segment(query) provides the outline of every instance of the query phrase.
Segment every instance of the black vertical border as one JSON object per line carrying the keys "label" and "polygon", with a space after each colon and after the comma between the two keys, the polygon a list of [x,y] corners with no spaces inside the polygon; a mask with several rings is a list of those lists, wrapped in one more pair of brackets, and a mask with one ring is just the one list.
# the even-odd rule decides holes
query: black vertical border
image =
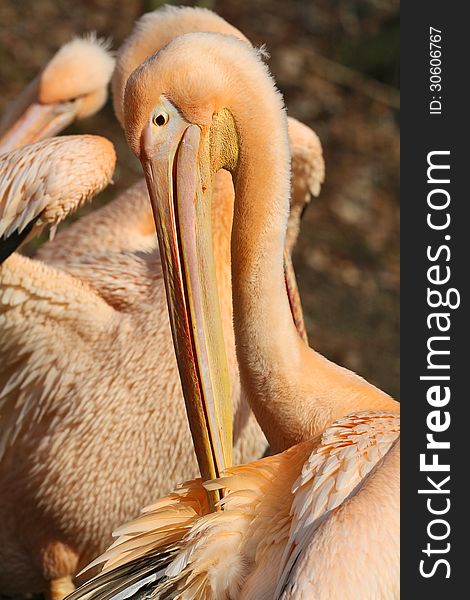
{"label": "black vertical border", "polygon": [[[465,16],[465,3],[446,1],[427,0],[423,2],[405,1],[401,3],[401,264],[402,282],[401,313],[401,398],[403,407],[402,432],[401,544],[402,568],[402,599],[450,599],[467,597],[470,568],[470,550],[467,542],[470,529],[470,452],[468,424],[469,390],[464,388],[466,376],[470,371],[468,292],[470,273],[470,144],[468,113],[470,109],[468,47],[470,36],[470,22]],[[451,441],[451,449],[440,453],[442,463],[447,457],[450,462],[450,510],[445,516],[451,527],[449,538],[440,542],[429,540],[426,527],[433,518],[426,509],[426,495],[418,495],[418,489],[427,488],[426,475],[419,470],[419,454],[426,450],[427,416],[431,409],[426,400],[427,383],[418,379],[426,371],[427,341],[430,334],[426,324],[427,314],[432,311],[427,307],[427,270],[430,265],[426,257],[427,244],[438,246],[445,234],[431,231],[426,225],[428,184],[426,175],[428,151],[450,150],[450,160],[451,226],[445,233],[451,235],[450,248],[451,287],[457,288],[462,296],[459,309],[451,310],[450,349],[451,401],[445,409],[451,413],[451,426],[439,439]],[[429,26],[442,29],[442,115],[429,115],[430,85]],[[432,577],[425,579],[419,573],[420,560],[427,559],[427,569],[433,562],[422,551],[429,541],[436,548],[443,548],[448,541],[451,545],[449,553],[433,555],[435,561],[442,557],[450,561],[450,579],[445,579],[446,569],[441,565]],[[442,479],[445,473],[436,473],[436,480]]]}

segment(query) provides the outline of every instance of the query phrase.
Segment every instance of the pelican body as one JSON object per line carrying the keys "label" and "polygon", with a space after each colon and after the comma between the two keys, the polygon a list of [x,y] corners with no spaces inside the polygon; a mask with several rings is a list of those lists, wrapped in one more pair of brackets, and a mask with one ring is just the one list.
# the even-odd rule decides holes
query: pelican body
{"label": "pelican body", "polygon": [[[283,256],[289,201],[289,146],[283,101],[258,53],[232,36],[202,33],[181,35],[137,69],[129,79],[125,95],[125,126],[129,146],[141,160],[154,210],[178,364],[202,480],[191,481],[145,509],[141,517],[117,530],[117,541],[91,565],[104,564],[104,572],[73,594],[69,600],[132,597],[199,599],[236,599],[395,600],[399,597],[399,404],[355,374],[326,360],[303,343],[293,323],[283,277]],[[222,324],[217,315],[213,293],[215,273],[211,268],[210,215],[213,176],[222,167],[232,171],[236,199],[231,240],[234,332],[242,384],[263,431],[278,455],[233,468],[224,449],[230,424],[222,408],[229,398],[228,389],[209,385],[214,373],[223,372],[224,357],[219,341]],[[184,69],[188,56],[193,57],[191,73]],[[221,473],[214,479],[207,479],[206,472]],[[202,398],[206,411],[197,410]]]}

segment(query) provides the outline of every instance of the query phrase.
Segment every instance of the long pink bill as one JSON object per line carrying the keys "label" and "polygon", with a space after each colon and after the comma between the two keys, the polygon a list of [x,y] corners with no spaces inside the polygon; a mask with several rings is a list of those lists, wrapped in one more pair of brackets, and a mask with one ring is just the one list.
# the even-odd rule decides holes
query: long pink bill
{"label": "long pink bill", "polygon": [[202,180],[200,161],[203,142],[201,130],[198,126],[190,125],[175,138],[171,136],[152,152],[152,157],[144,156],[142,160],[153,209],[160,249],[175,350],[194,444],[202,477],[206,479],[220,476],[231,463],[232,435],[232,415],[228,372],[218,298],[212,246],[211,219],[211,185],[206,185]]}

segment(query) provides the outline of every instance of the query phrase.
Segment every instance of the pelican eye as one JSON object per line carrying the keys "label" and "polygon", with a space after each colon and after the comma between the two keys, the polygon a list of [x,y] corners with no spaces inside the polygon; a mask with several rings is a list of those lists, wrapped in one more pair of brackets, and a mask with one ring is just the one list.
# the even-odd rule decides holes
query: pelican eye
{"label": "pelican eye", "polygon": [[169,115],[164,112],[160,112],[162,113],[159,113],[153,117],[153,121],[154,125],[161,127],[167,123],[169,119]]}

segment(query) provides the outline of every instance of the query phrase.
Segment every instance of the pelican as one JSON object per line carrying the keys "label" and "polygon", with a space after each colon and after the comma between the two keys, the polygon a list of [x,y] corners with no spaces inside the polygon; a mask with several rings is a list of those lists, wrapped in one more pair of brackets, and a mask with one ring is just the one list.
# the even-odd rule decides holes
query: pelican
{"label": "pelican", "polygon": [[[281,96],[259,54],[234,37],[211,33],[181,35],[137,69],[129,79],[125,94],[125,121],[127,142],[142,164],[154,210],[178,363],[202,479],[190,481],[143,511],[142,517],[118,529],[115,544],[91,565],[104,564],[103,572],[75,592],[68,600],[129,598],[232,599],[396,600],[399,596],[399,405],[392,398],[350,371],[333,364],[303,343],[293,323],[284,283],[283,256],[289,201],[289,149],[286,117]],[[235,201],[231,246],[234,331],[241,378],[252,407],[270,443],[280,454],[238,467],[230,467],[230,425],[226,410],[229,395],[219,374],[224,372],[224,354],[221,347],[222,329],[217,313],[210,229],[213,177],[219,168],[229,169],[234,177]],[[207,480],[207,472],[215,472],[217,477]],[[191,69],[187,69],[187,56],[192,56]]]}
{"label": "pelican", "polygon": [[[73,224],[40,250],[35,261],[13,253],[0,269],[0,377],[2,392],[0,396],[0,520],[7,525],[0,530],[0,592],[9,594],[44,590],[56,600],[73,588],[73,576],[105,547],[113,528],[136,515],[142,505],[198,472],[192,451],[171,341],[159,255],[146,185],[143,180],[105,207]],[[229,242],[233,203],[233,185],[229,172],[220,171],[213,186],[217,207],[213,212],[216,267],[221,296],[221,317],[224,322],[234,414],[234,461],[241,462],[260,457],[267,443],[240,391],[233,339],[230,284]],[[293,201],[293,239],[297,235],[300,212],[312,193],[318,193],[324,175],[320,142],[310,129],[291,120],[293,159],[300,176]],[[11,252],[33,217],[38,214],[42,224],[48,222],[38,213],[31,213],[27,187],[16,196],[15,217],[2,241]],[[75,207],[63,201],[61,216]],[[21,228],[13,229],[13,222],[21,223]]]}
{"label": "pelican", "polygon": [[76,38],[60,48],[43,70],[8,107],[0,122],[0,153],[55,135],[65,128],[76,119],[83,119],[99,111],[107,100],[107,88],[114,69],[114,59],[109,50],[109,43],[91,34],[82,38]]}

